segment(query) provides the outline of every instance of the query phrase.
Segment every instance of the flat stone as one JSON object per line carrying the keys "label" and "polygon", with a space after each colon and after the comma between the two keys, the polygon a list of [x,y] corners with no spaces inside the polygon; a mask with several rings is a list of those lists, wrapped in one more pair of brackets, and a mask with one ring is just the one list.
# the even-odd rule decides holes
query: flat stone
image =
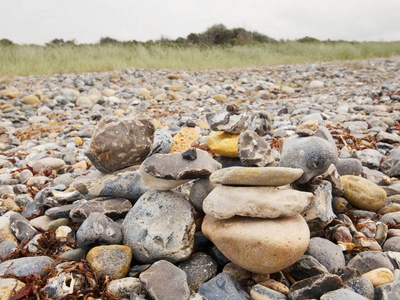
{"label": "flat stone", "polygon": [[150,119],[128,118],[120,119],[116,117],[108,117],[101,120],[97,126],[91,140],[91,142],[86,154],[92,163],[99,171],[107,173],[112,172],[127,167],[140,164],[148,155],[152,147],[154,131],[153,123]]}
{"label": "flat stone", "polygon": [[49,225],[53,220],[53,219],[45,215],[33,219],[29,221],[30,225],[31,225],[37,229],[42,231],[46,231],[49,230]]}
{"label": "flat stone", "polygon": [[131,248],[137,260],[147,263],[155,262],[160,259],[167,259],[173,262],[181,261],[186,259],[191,255],[193,247],[195,227],[194,212],[193,208],[183,195],[173,192],[147,192],[139,199],[124,219],[123,226],[123,243]]}
{"label": "flat stone", "polygon": [[0,264],[0,276],[9,275],[18,276],[16,277],[29,276],[35,273],[44,276],[49,272],[50,272],[55,265],[55,261],[51,258],[46,256],[36,256],[32,257],[25,257],[14,259],[9,260],[4,262]]}
{"label": "flat stone", "polygon": [[379,251],[368,251],[366,252],[362,252],[357,255],[348,262],[347,266],[352,267],[358,270],[362,274],[378,268],[387,268],[392,271],[394,270],[393,265],[385,254]]}
{"label": "flat stone", "polygon": [[350,300],[348,299],[355,300],[367,300],[369,299],[365,297],[350,290],[342,288],[337,290],[331,291],[327,293],[326,293],[320,297],[320,300]]}
{"label": "flat stone", "polygon": [[183,152],[191,148],[193,143],[197,142],[200,136],[200,128],[198,127],[183,127],[173,138],[173,144],[171,149],[170,152]]}
{"label": "flat stone", "polygon": [[215,183],[227,185],[261,186],[280,186],[290,184],[302,176],[304,170],[300,169],[279,167],[258,167],[260,168],[252,167],[229,167],[231,168],[226,168],[216,171],[210,176],[210,180]]}
{"label": "flat stone", "polygon": [[329,167],[332,164],[336,165],[338,160],[337,151],[336,146],[324,139],[315,136],[305,137],[292,136],[286,139],[283,145],[281,154],[280,163],[281,167],[299,168],[304,171],[303,175],[297,180],[297,183],[302,184],[307,182],[314,177],[323,174]]}
{"label": "flat stone", "polygon": [[274,219],[275,220],[241,217],[234,217],[230,219],[221,220],[213,218],[212,216],[206,215],[203,221],[202,230],[205,236],[210,239],[227,258],[237,265],[252,272],[264,274],[277,272],[293,264],[302,256],[308,245],[309,239],[309,232],[308,227],[303,218],[299,215],[293,217]]}
{"label": "flat stone", "polygon": [[67,251],[66,251],[59,255],[60,258],[75,261],[80,261],[87,253],[87,251],[83,249],[79,248],[75,249],[74,249]]}
{"label": "flat stone", "polygon": [[320,263],[317,259],[310,255],[304,255],[292,265],[285,269],[296,281],[299,281],[311,277],[323,274],[328,274],[329,272],[324,265]]}
{"label": "flat stone", "polygon": [[108,245],[106,246],[98,246],[93,248],[89,251],[87,255],[87,259],[92,269],[97,275],[99,277],[103,277],[108,276],[114,279],[119,279],[124,277],[128,274],[130,265],[132,258],[132,252],[130,248],[126,246],[120,245]]}
{"label": "flat stone", "polygon": [[303,299],[318,299],[324,294],[330,291],[340,289],[343,285],[343,283],[339,276],[335,275],[327,274],[322,274],[299,281],[292,285],[288,297],[290,300]]}
{"label": "flat stone", "polygon": [[210,256],[205,253],[201,252],[195,252],[189,259],[182,262],[178,264],[178,267],[186,273],[187,277],[187,283],[191,291],[193,292],[197,291],[201,284],[202,284],[217,275],[217,264]]}
{"label": "flat stone", "polygon": [[330,273],[337,273],[341,269],[345,267],[345,259],[341,249],[339,246],[324,238],[315,237],[311,238],[307,249],[305,253],[312,256],[316,259],[323,265],[325,266]]}
{"label": "flat stone", "polygon": [[346,175],[341,177],[344,189],[343,197],[351,204],[356,207],[367,210],[372,211],[377,211],[381,209],[385,204],[387,199],[386,193],[383,189],[372,182],[368,180],[361,177],[350,175]]}
{"label": "flat stone", "polygon": [[290,217],[301,213],[309,204],[313,197],[312,193],[301,192],[289,189],[279,189],[275,187],[248,186],[240,187],[220,185],[213,189],[203,202],[203,209],[206,214],[211,215],[215,218],[220,219],[227,219],[237,215],[258,218],[268,218],[272,219],[282,217]]}
{"label": "flat stone", "polygon": [[198,291],[199,294],[205,297],[209,300],[231,299],[242,300],[250,300],[251,298],[241,286],[233,277],[234,276],[224,273],[220,273],[215,277],[207,282],[201,285]]}
{"label": "flat stone", "polygon": [[164,260],[160,260],[152,265],[149,269],[140,274],[140,279],[148,293],[153,299],[158,300],[165,300],[188,299],[190,295],[189,287],[187,281],[187,277],[185,272],[171,263]]}
{"label": "flat stone", "polygon": [[0,300],[8,300],[13,299],[13,296],[17,294],[19,290],[25,286],[25,283],[16,279],[12,278],[0,278]]}
{"label": "flat stone", "polygon": [[34,162],[32,165],[32,168],[34,172],[42,172],[46,170],[59,170],[65,167],[66,165],[64,161],[64,160],[56,158],[50,157],[46,157]]}
{"label": "flat stone", "polygon": [[374,287],[376,287],[393,282],[394,280],[394,276],[392,271],[387,268],[378,268],[365,273],[364,274],[363,276],[366,276],[372,283]]}
{"label": "flat stone", "polygon": [[239,135],[238,144],[238,149],[239,157],[243,165],[247,167],[263,167],[271,165],[275,162],[271,152],[271,148],[269,144],[254,131],[250,130],[246,130]]}
{"label": "flat stone", "polygon": [[47,209],[44,214],[56,220],[57,219],[64,218],[62,219],[69,218],[70,211],[73,209],[79,206],[81,204],[78,203],[74,204],[70,204],[57,207],[54,207]]}
{"label": "flat stone", "polygon": [[196,159],[193,160],[185,159],[182,154],[178,152],[167,154],[156,154],[146,159],[142,164],[139,170],[139,172],[144,182],[151,188],[159,190],[169,190],[193,179],[202,178],[208,178],[211,173],[221,168],[221,164],[216,161],[205,151],[196,149]]}
{"label": "flat stone", "polygon": [[121,227],[110,218],[101,213],[97,212],[92,212],[85,220],[81,225],[76,233],[76,242],[78,247],[85,249],[89,249],[95,246],[101,245],[114,244],[119,244],[122,240],[122,231]]}
{"label": "flat stone", "polygon": [[41,102],[37,96],[33,95],[27,95],[22,98],[23,103],[27,104],[28,105],[40,105],[41,103]]}
{"label": "flat stone", "polygon": [[113,219],[117,219],[126,215],[132,207],[131,201],[123,198],[116,198],[114,199],[99,200],[93,199],[81,204],[71,209],[69,216],[73,221],[80,223],[84,221],[90,214],[94,212],[98,212],[103,214]]}
{"label": "flat stone", "polygon": [[10,223],[10,227],[12,231],[19,241],[22,241],[26,239],[26,238],[30,239],[39,232],[30,224],[28,220],[18,213],[12,212],[11,212],[9,216]]}
{"label": "flat stone", "polygon": [[381,142],[394,143],[392,144],[399,143],[400,143],[400,136],[396,134],[392,133],[389,133],[384,131],[381,131],[376,135],[376,139]]}
{"label": "flat stone", "polygon": [[129,298],[131,294],[140,294],[142,290],[142,285],[141,281],[137,278],[129,277],[125,277],[127,278],[124,278],[113,280],[109,283],[107,287],[107,291],[114,295],[118,297],[125,298]]}
{"label": "flat stone", "polygon": [[231,157],[239,157],[238,148],[238,143],[239,135],[232,134],[226,133],[222,131],[219,131],[214,133],[207,138],[206,143],[212,152],[222,156]]}

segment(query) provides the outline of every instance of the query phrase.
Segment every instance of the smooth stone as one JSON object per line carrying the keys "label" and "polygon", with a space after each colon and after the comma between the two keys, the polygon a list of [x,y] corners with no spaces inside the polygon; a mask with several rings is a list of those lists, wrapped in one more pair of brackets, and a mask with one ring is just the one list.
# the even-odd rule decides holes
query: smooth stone
{"label": "smooth stone", "polygon": [[380,152],[374,149],[365,149],[361,151],[357,151],[356,154],[357,158],[359,159],[363,166],[373,169],[378,169],[383,156]]}
{"label": "smooth stone", "polygon": [[131,248],[137,260],[141,262],[150,263],[154,262],[160,259],[166,259],[173,262],[181,261],[186,259],[191,255],[193,247],[195,227],[194,212],[193,208],[183,195],[173,192],[154,192],[146,192],[136,203],[126,216],[123,223],[123,243]]}
{"label": "smooth stone", "polygon": [[293,182],[301,177],[303,173],[302,169],[278,167],[239,167],[230,167],[221,169],[212,173],[210,180],[215,183],[226,185],[262,186],[281,186],[293,183]]}
{"label": "smooth stone", "polygon": [[324,265],[320,263],[317,259],[310,255],[303,255],[300,259],[286,269],[287,272],[297,281],[299,281],[311,277],[323,274],[327,274],[329,272]]}
{"label": "smooth stone", "polygon": [[363,167],[363,173],[361,174],[363,178],[364,178],[371,181],[380,186],[385,184],[384,180],[383,179],[388,176],[383,173],[377,170],[373,170],[366,167]]}
{"label": "smooth stone", "polygon": [[343,288],[341,289],[336,290],[326,293],[320,297],[320,300],[367,300],[369,299],[353,291],[346,289]]}
{"label": "smooth stone", "polygon": [[322,274],[299,281],[294,284],[290,287],[290,291],[287,297],[291,300],[304,299],[318,299],[324,294],[331,291],[339,289],[343,287],[343,283],[339,276],[335,275],[327,274]]}
{"label": "smooth stone", "polygon": [[316,89],[324,87],[324,82],[318,80],[314,80],[310,82],[308,86],[308,87],[312,89]]}
{"label": "smooth stone", "polygon": [[200,136],[200,128],[198,127],[183,127],[173,138],[173,143],[172,147],[170,151],[171,153],[176,152],[183,152],[191,148],[193,143],[197,142]]}
{"label": "smooth stone", "polygon": [[[231,275],[240,283],[246,284],[249,280],[252,280],[252,275],[253,273],[238,266],[231,262],[228,262],[224,267],[222,271],[224,273],[230,274]],[[265,275],[268,276],[270,275]]]}
{"label": "smooth stone", "polygon": [[251,288],[250,293],[251,299],[256,300],[285,300],[287,299],[286,295],[271,289],[260,284],[256,284]]}
{"label": "smooth stone", "polygon": [[55,220],[54,220],[49,223],[48,225],[48,229],[51,230],[55,230],[59,227],[62,226],[66,226],[68,225],[70,221],[69,218],[60,218]]}
{"label": "smooth stone", "polygon": [[201,252],[195,252],[189,259],[182,262],[176,265],[186,273],[187,277],[187,283],[191,291],[193,292],[197,291],[201,284],[202,284],[217,275],[217,264],[210,256],[205,253]]}
{"label": "smooth stone", "polygon": [[162,154],[163,153],[168,153],[170,152],[173,145],[173,139],[171,135],[168,131],[161,129],[157,129],[154,133],[154,138],[151,150],[148,156],[158,153]]}
{"label": "smooth stone", "polygon": [[89,148],[86,154],[94,166],[101,172],[108,173],[127,167],[140,164],[148,155],[152,147],[154,131],[154,125],[150,119],[142,118],[126,118],[120,119],[117,117],[108,117],[102,119],[97,126],[91,140]]}
{"label": "smooth stone", "polygon": [[57,171],[65,167],[66,165],[64,160],[57,158],[50,157],[46,157],[34,162],[32,165],[32,168],[34,172],[42,172],[46,170],[55,170]]}
{"label": "smooth stone", "polygon": [[231,274],[221,273],[215,277],[205,283],[202,284],[198,290],[199,294],[205,297],[209,300],[231,299],[242,300],[250,300],[251,298],[241,286],[234,278]]}
{"label": "smooth stone", "polygon": [[75,248],[77,249],[74,249],[67,251],[64,252],[59,255],[60,258],[75,261],[80,261],[87,253],[87,251],[83,249],[79,248]]}
{"label": "smooth stone", "polygon": [[371,282],[367,277],[363,276],[357,276],[352,278],[351,278],[346,281],[344,286],[345,288],[353,291],[367,298],[368,299],[373,300],[375,292],[374,291],[374,287]]}
{"label": "smooth stone", "polygon": [[209,180],[209,178],[205,178],[207,179],[199,179],[195,181],[194,182],[191,189],[190,188],[189,200],[198,212],[203,212],[203,204],[204,200],[210,192],[214,189],[216,185]]}
{"label": "smooth stone", "polygon": [[376,287],[393,282],[394,280],[394,276],[392,271],[386,268],[378,268],[365,273],[364,274],[363,276],[366,276],[372,283],[374,287]]}
{"label": "smooth stone", "polygon": [[190,295],[189,287],[187,281],[187,277],[185,272],[171,263],[165,260],[160,260],[152,265],[149,269],[141,273],[139,277],[149,295],[156,300],[165,300],[188,299]]}
{"label": "smooth stone", "polygon": [[305,253],[313,257],[318,260],[321,264],[325,266],[330,273],[337,273],[341,269],[345,267],[345,259],[342,251],[339,246],[324,238],[315,237],[311,238],[307,249]]}
{"label": "smooth stone", "polygon": [[0,278],[0,300],[8,300],[13,299],[13,296],[17,294],[19,290],[20,290],[26,285],[23,282],[13,278]]}
{"label": "smooth stone", "polygon": [[92,212],[85,220],[78,229],[76,233],[76,242],[78,247],[85,249],[89,249],[95,246],[101,245],[114,244],[119,244],[122,240],[122,231],[121,227],[110,218],[101,213],[97,212]]}
{"label": "smooth stone", "polygon": [[385,191],[388,197],[391,196],[395,195],[399,195],[400,193],[400,181],[392,181],[389,185],[386,186],[382,186],[382,187]]}
{"label": "smooth stone", "polygon": [[280,167],[300,168],[304,171],[303,175],[297,180],[297,183],[302,184],[307,182],[314,177],[322,174],[327,171],[330,165],[332,164],[336,165],[338,161],[337,151],[336,146],[324,139],[315,136],[305,137],[291,136],[285,140],[282,149],[280,160]]}
{"label": "smooth stone", "polygon": [[222,131],[217,131],[212,134],[207,138],[206,143],[212,152],[222,156],[231,157],[239,157],[238,149],[238,145],[239,135],[232,134],[226,133]]}
{"label": "smooth stone", "polygon": [[400,147],[397,147],[389,152],[389,154],[386,158],[381,165],[381,169],[384,173],[390,177],[396,176],[400,176]]}
{"label": "smooth stone", "polygon": [[33,219],[29,221],[30,225],[31,225],[35,228],[42,231],[46,231],[49,230],[49,225],[53,220],[53,219],[45,215]]}
{"label": "smooth stone", "polygon": [[70,204],[57,207],[54,207],[47,209],[44,214],[56,220],[62,218],[62,219],[69,218],[69,213],[70,215],[71,210],[79,206],[80,204],[78,203],[74,203],[76,204]]}
{"label": "smooth stone", "polygon": [[0,276],[11,275],[19,277],[26,276],[30,276],[36,273],[36,274],[44,276],[52,270],[56,263],[52,258],[45,256],[35,256],[31,257],[25,257],[14,259],[9,260],[4,262],[0,264]]}
{"label": "smooth stone", "polygon": [[400,236],[397,236],[387,239],[383,246],[383,251],[393,251],[400,252]]}
{"label": "smooth stone", "polygon": [[357,255],[348,262],[347,266],[352,267],[358,270],[362,274],[378,268],[387,268],[392,271],[394,270],[393,266],[386,254],[379,251],[368,251],[366,252],[362,252]]}
{"label": "smooth stone", "polygon": [[205,151],[196,149],[196,158],[193,160],[185,159],[182,154],[178,152],[167,154],[156,154],[146,159],[140,167],[139,172],[144,182],[150,187],[159,190],[168,190],[178,186],[190,180],[200,178],[207,178],[215,171],[221,168],[223,166],[216,161]]}
{"label": "smooth stone", "polygon": [[395,281],[395,282],[383,285],[380,286],[375,289],[375,300],[395,300],[400,299],[400,281]]}
{"label": "smooth stone", "polygon": [[117,219],[126,215],[132,207],[131,201],[123,198],[116,198],[114,199],[98,200],[94,199],[80,204],[70,210],[69,216],[72,220],[76,222],[81,223],[88,218],[90,214],[94,212],[98,212],[103,214],[113,219]]}
{"label": "smooth stone", "polygon": [[350,175],[346,175],[341,177],[344,189],[343,197],[351,204],[356,207],[366,210],[373,211],[379,211],[385,204],[387,199],[386,192],[382,188],[370,181],[361,177]]}
{"label": "smooth stone", "polygon": [[400,143],[400,136],[396,134],[392,133],[389,133],[384,131],[380,131],[376,136],[376,139],[381,142],[385,142],[394,144],[396,143]]}
{"label": "smooth stone", "polygon": [[285,190],[274,187],[248,186],[231,186],[219,185],[205,198],[203,205],[203,209],[206,214],[218,219],[227,219],[236,215],[257,218],[266,218],[273,219],[281,217],[290,217],[300,214],[313,198],[313,194],[289,189]]}
{"label": "smooth stone", "polygon": [[227,258],[237,265],[252,272],[264,274],[277,272],[295,263],[304,253],[308,245],[309,239],[309,232],[308,227],[303,218],[299,215],[293,217],[274,219],[275,220],[243,217],[234,217],[230,219],[220,220],[213,218],[212,216],[206,215],[203,221],[202,230],[205,236],[210,239]]}
{"label": "smooth stone", "polygon": [[131,294],[140,294],[142,290],[142,285],[141,281],[137,278],[129,277],[125,277],[127,278],[123,278],[110,281],[107,287],[107,291],[112,294],[118,297],[123,298],[129,298]]}
{"label": "smooth stone", "polygon": [[0,260],[2,260],[10,254],[14,252],[17,248],[17,246],[18,246],[16,242],[6,240],[0,242]]}
{"label": "smooth stone", "polygon": [[275,161],[271,153],[271,148],[269,144],[254,131],[250,130],[246,130],[239,135],[238,144],[238,149],[239,157],[242,163],[246,167],[263,167],[267,166],[272,165]]}
{"label": "smooth stone", "polygon": [[98,246],[93,248],[89,251],[87,255],[87,259],[92,269],[97,275],[99,277],[103,277],[108,276],[114,279],[119,279],[124,277],[128,274],[130,265],[132,258],[132,252],[130,248],[126,246],[120,245],[107,245],[105,246]]}

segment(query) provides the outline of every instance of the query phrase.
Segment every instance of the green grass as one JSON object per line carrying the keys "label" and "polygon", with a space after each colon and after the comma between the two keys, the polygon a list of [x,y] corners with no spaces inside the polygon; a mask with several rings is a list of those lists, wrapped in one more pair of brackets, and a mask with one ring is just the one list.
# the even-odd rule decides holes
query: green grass
{"label": "green grass", "polygon": [[141,45],[127,46],[118,44],[114,45],[90,45],[51,47],[28,45],[21,45],[9,47],[0,45],[0,76],[49,75],[55,73],[77,73],[116,70],[126,67],[171,69],[176,70],[210,69],[252,66],[284,64],[323,61],[368,59],[378,57],[400,56],[400,42],[373,42],[353,43],[347,42],[319,43],[282,42],[282,43],[221,47],[216,46],[207,48],[198,46],[188,47],[168,47],[160,45]]}

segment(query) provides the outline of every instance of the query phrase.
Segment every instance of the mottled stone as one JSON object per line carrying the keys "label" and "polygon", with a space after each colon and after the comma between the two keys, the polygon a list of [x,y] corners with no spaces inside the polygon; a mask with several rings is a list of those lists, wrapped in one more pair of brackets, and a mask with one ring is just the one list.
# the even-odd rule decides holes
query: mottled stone
{"label": "mottled stone", "polygon": [[132,252],[130,248],[126,246],[120,245],[108,245],[106,246],[98,246],[93,248],[89,251],[87,255],[87,259],[92,269],[97,275],[99,277],[103,277],[108,276],[114,279],[119,279],[124,277],[128,274],[130,265],[132,258]]}
{"label": "mottled stone", "polygon": [[43,276],[50,272],[55,265],[55,261],[51,258],[46,256],[35,256],[33,257],[25,257],[14,259],[9,260],[4,262],[0,264],[0,276],[8,275],[19,276],[17,277],[25,276],[29,276],[35,273]]}
{"label": "mottled stone", "polygon": [[187,281],[187,277],[185,272],[171,263],[164,260],[160,260],[152,265],[149,269],[140,274],[140,279],[148,293],[153,299],[158,300],[165,300],[188,299],[190,295],[189,287]]}
{"label": "mottled stone", "polygon": [[366,276],[372,283],[374,287],[376,287],[393,282],[394,280],[394,276],[392,271],[386,268],[378,268],[365,273],[364,274],[363,276]]}
{"label": "mottled stone", "polygon": [[380,187],[368,180],[361,177],[350,175],[346,175],[341,177],[344,189],[343,197],[351,204],[356,207],[367,210],[372,211],[378,211],[383,207],[386,202],[387,197],[385,191]]}
{"label": "mottled stone", "polygon": [[152,148],[154,129],[153,123],[150,119],[142,118],[128,118],[120,119],[116,117],[108,117],[101,120],[97,126],[86,154],[94,166],[102,172],[108,173],[123,168],[139,164],[146,158]]}
{"label": "mottled stone", "polygon": [[246,130],[239,135],[238,144],[238,149],[239,157],[243,165],[247,167],[263,167],[271,165],[275,162],[271,152],[271,148],[269,144],[254,131],[250,130]]}
{"label": "mottled stone", "polygon": [[298,260],[303,254],[307,247],[309,239],[309,232],[308,227],[303,218],[299,215],[293,217],[273,219],[275,220],[241,217],[234,217],[230,219],[220,220],[213,218],[212,216],[206,215],[203,221],[202,230],[206,237],[210,239],[227,258],[237,265],[247,270],[257,273],[273,273],[283,269],[289,266]]}
{"label": "mottled stone", "polygon": [[142,285],[141,281],[137,278],[129,277],[125,277],[127,278],[124,278],[113,280],[109,283],[107,287],[107,291],[114,295],[118,297],[125,298],[129,298],[131,294],[140,294],[142,290]]}
{"label": "mottled stone", "polygon": [[358,273],[356,276],[349,279],[347,281],[343,280],[345,283],[344,287],[347,289],[351,290],[371,300],[374,299],[374,287],[371,282],[367,277],[363,276],[358,276]]}
{"label": "mottled stone", "polygon": [[233,277],[234,276],[224,273],[220,273],[215,277],[207,282],[202,284],[198,290],[198,294],[205,296],[209,300],[231,299],[242,300],[250,300],[250,297],[241,286]]}
{"label": "mottled stone", "polygon": [[286,190],[273,187],[249,186],[239,187],[220,185],[215,188],[205,199],[203,205],[203,209],[205,213],[219,219],[227,219],[236,215],[260,218],[269,218],[290,217],[301,213],[308,205],[313,198],[313,194],[289,189]]}
{"label": "mottled stone", "polygon": [[238,143],[239,135],[230,134],[222,131],[218,131],[209,136],[206,141],[207,146],[211,149],[212,152],[222,156],[231,157],[239,157],[238,148]]}
{"label": "mottled stone", "polygon": [[172,192],[147,192],[139,199],[127,215],[123,223],[123,242],[131,248],[134,253],[136,259],[142,262],[153,262],[162,259],[166,259],[170,261],[175,262],[187,259],[192,252],[193,247],[195,226],[193,208],[183,195]]}
{"label": "mottled stone", "polygon": [[347,267],[352,267],[358,270],[362,274],[378,268],[387,268],[393,271],[393,265],[385,254],[381,252],[377,251],[369,251],[367,252],[363,252],[357,255],[348,262]]}
{"label": "mottled stone", "polygon": [[227,111],[228,112],[212,112],[207,114],[206,117],[208,123],[213,131],[220,131],[225,132],[231,134],[240,134],[244,129],[244,122],[246,118],[245,115]]}
{"label": "mottled stone", "polygon": [[172,147],[170,151],[171,153],[176,152],[183,152],[191,148],[192,144],[196,142],[199,139],[200,135],[200,128],[198,127],[183,127],[173,138],[173,143]]}
{"label": "mottled stone", "polygon": [[229,168],[224,168],[215,172],[210,176],[210,180],[213,182],[226,185],[265,186],[280,186],[290,184],[302,176],[304,170],[300,169],[279,167],[262,167],[258,168],[244,167],[231,167]]}
{"label": "mottled stone", "polygon": [[343,285],[343,283],[339,276],[335,275],[327,274],[322,274],[299,281],[292,285],[288,297],[290,300],[305,299],[318,299],[324,294],[330,291],[340,289]]}
{"label": "mottled stone", "polygon": [[326,239],[316,237],[309,240],[310,241],[307,249],[306,254],[310,255],[317,259],[321,264],[325,266],[330,273],[336,273],[341,269],[345,267],[345,259],[341,249],[339,246]]}
{"label": "mottled stone", "polygon": [[170,152],[174,142],[172,137],[170,133],[165,130],[159,129],[157,129],[154,133],[154,138],[151,150],[148,156],[150,156],[157,153],[168,153]]}
{"label": "mottled stone", "polygon": [[10,223],[10,227],[12,231],[19,241],[22,241],[27,238],[29,239],[31,238],[39,232],[30,224],[28,220],[19,214],[14,212],[11,212],[9,216]]}

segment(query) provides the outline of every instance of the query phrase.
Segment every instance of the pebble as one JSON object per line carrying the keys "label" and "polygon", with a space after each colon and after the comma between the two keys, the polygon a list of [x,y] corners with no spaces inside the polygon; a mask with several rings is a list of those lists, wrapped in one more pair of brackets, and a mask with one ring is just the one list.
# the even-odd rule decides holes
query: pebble
{"label": "pebble", "polygon": [[137,278],[129,277],[124,277],[126,278],[117,279],[113,280],[108,284],[107,291],[114,295],[115,296],[123,298],[129,298],[131,294],[140,294],[142,290],[142,285],[141,281]]}
{"label": "pebble", "polygon": [[223,156],[230,157],[239,157],[238,149],[238,145],[239,135],[232,134],[226,133],[222,131],[219,131],[214,133],[207,138],[206,143],[213,153]]}
{"label": "pebble", "polygon": [[336,290],[326,293],[320,297],[320,300],[350,300],[348,299],[355,300],[365,300],[369,299],[365,297],[350,290],[346,289],[339,289],[337,290]]}
{"label": "pebble", "polygon": [[221,273],[212,279],[201,285],[198,291],[199,294],[205,297],[209,300],[229,299],[246,300],[250,300],[251,298],[241,286],[234,278],[231,274]]}
{"label": "pebble", "polygon": [[239,135],[238,144],[238,151],[239,157],[243,165],[247,167],[262,167],[272,165],[276,162],[275,161],[272,155],[271,148],[267,142],[262,138],[254,131],[250,130],[246,130]]}
{"label": "pebble", "polygon": [[394,270],[393,266],[389,259],[383,252],[375,251],[370,251],[366,252],[363,252],[357,255],[348,262],[347,266],[352,267],[358,270],[362,274],[366,273],[372,270],[380,268],[386,268],[392,271]]}
{"label": "pebble", "polygon": [[343,283],[339,276],[330,274],[322,274],[299,281],[294,284],[290,287],[290,291],[287,297],[292,300],[299,299],[319,299],[323,295],[328,292],[339,289],[343,286]]}
{"label": "pebble", "polygon": [[376,287],[393,282],[394,280],[394,276],[392,271],[387,268],[378,268],[373,270],[372,270],[363,274],[363,276],[366,276],[372,283],[374,287]]}
{"label": "pebble", "polygon": [[18,276],[16,277],[29,276],[35,273],[44,276],[51,271],[51,269],[55,266],[55,262],[52,258],[45,256],[33,256],[31,257],[23,257],[9,260],[4,262],[0,264],[0,276],[9,275]]}

